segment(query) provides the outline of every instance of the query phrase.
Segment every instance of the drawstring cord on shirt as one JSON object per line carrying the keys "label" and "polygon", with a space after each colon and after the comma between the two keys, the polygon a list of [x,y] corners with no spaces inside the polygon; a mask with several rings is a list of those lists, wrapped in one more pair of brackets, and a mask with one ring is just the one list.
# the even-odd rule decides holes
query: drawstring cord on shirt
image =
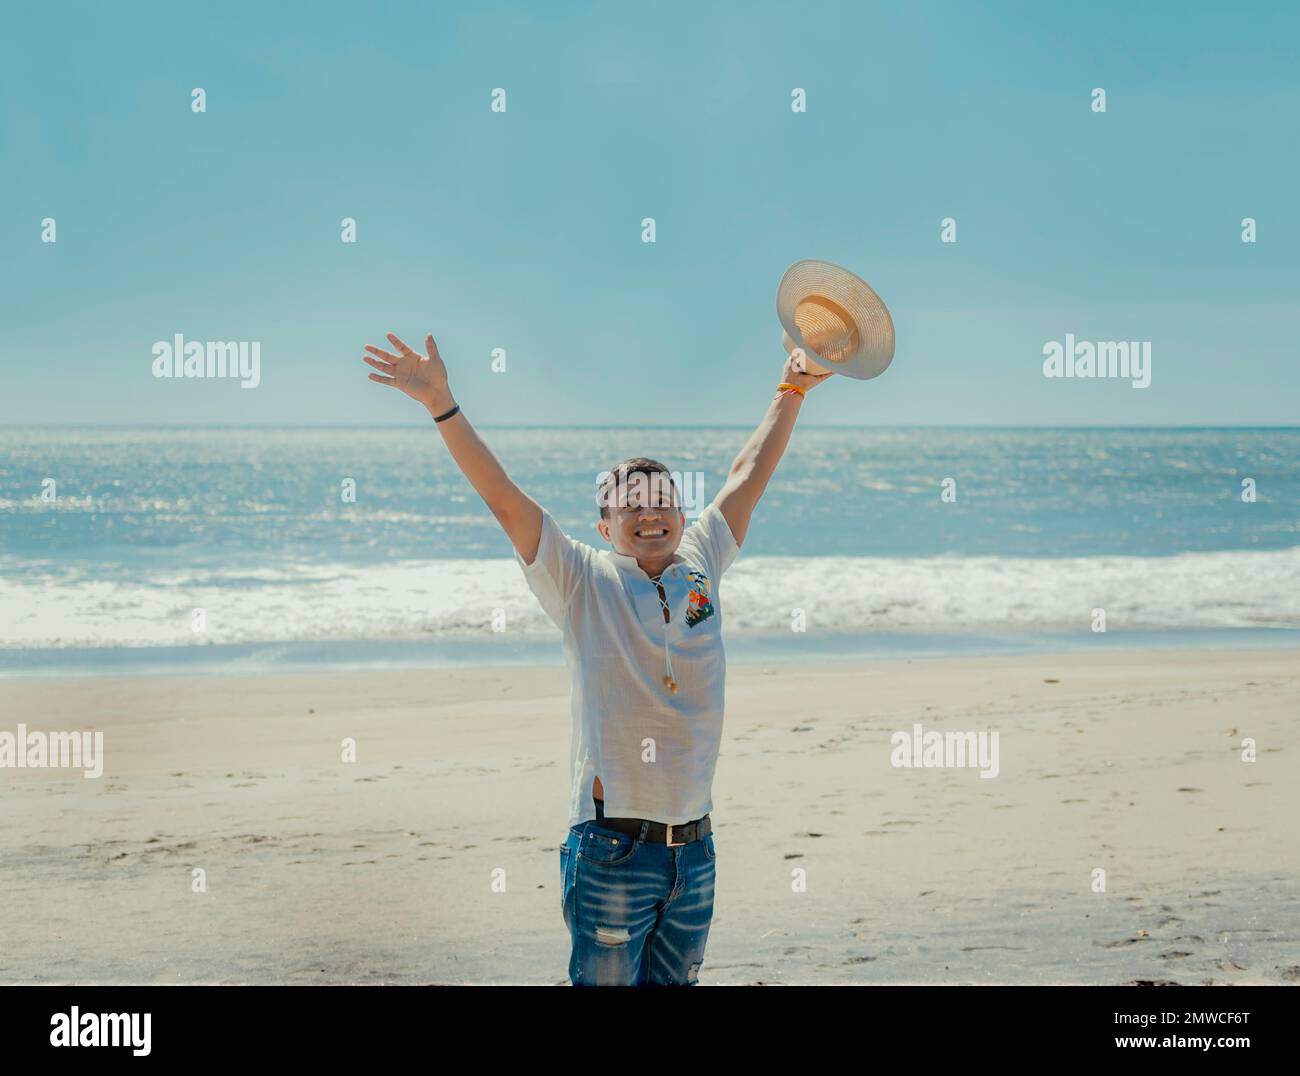
{"label": "drawstring cord on shirt", "polygon": [[663,680],[664,685],[673,695],[678,691],[678,685],[673,675],[668,640],[668,634],[671,621],[671,610],[666,600],[664,589],[660,581],[662,572],[650,579],[656,586],[660,604],[665,615],[664,640],[664,649],[666,668],[666,674]]}

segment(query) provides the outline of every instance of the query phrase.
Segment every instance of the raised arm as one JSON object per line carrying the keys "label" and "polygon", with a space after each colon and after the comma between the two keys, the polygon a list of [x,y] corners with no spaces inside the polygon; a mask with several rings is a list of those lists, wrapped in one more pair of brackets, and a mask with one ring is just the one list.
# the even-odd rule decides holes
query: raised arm
{"label": "raised arm", "polygon": [[[779,390],[758,427],[733,462],[727,479],[715,500],[725,519],[738,546],[743,544],[751,516],[786,448],[803,401],[803,396],[791,390]],[[803,371],[802,352],[797,351],[787,359],[780,381],[797,385],[807,391],[832,374],[815,375]]]}
{"label": "raised arm", "polygon": [[[542,519],[541,508],[511,480],[499,462],[478,435],[462,411],[436,425],[455,462],[492,512],[523,560],[530,565],[536,557],[540,540]],[[396,354],[367,344],[364,361],[380,373],[369,373],[370,380],[397,388],[425,406],[433,418],[443,415],[457,406],[450,390],[447,370],[431,334],[426,336],[426,356],[416,353],[390,332],[386,337],[396,349]]]}

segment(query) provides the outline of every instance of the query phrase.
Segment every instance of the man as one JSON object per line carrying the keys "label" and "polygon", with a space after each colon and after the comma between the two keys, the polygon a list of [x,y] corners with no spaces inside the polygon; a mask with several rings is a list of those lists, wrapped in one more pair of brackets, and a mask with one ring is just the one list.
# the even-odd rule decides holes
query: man
{"label": "man", "polygon": [[613,548],[602,552],[564,535],[550,514],[514,484],[456,404],[432,334],[423,357],[389,333],[395,353],[367,344],[370,379],[399,389],[424,405],[435,419],[451,455],[508,535],[527,581],[548,616],[560,627],[572,680],[572,784],[568,835],[560,851],[562,910],[572,941],[569,969],[572,985],[696,985],[712,916],[715,874],[710,795],[723,721],[725,674],[719,582],[744,541],[750,518],[788,443],[805,392],[831,374],[806,374],[798,350],[786,362],[782,382],[764,418],[736,459],[718,495],[688,529],[665,465],[645,458],[629,459],[607,474],[600,488],[599,533]]}

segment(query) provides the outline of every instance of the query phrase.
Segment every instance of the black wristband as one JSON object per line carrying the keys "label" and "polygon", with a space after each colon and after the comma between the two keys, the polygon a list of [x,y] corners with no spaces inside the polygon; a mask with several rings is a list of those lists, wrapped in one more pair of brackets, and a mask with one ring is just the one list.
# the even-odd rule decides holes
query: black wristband
{"label": "black wristband", "polygon": [[435,422],[441,422],[452,417],[460,411],[460,406],[456,405],[450,410],[439,416],[435,416]]}

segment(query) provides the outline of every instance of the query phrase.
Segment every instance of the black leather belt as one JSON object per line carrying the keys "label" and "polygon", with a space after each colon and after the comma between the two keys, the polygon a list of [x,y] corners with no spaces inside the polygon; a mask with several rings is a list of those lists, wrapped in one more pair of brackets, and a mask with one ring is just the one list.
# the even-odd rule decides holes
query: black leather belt
{"label": "black leather belt", "polygon": [[680,824],[667,824],[651,820],[631,818],[606,818],[603,813],[603,800],[592,796],[596,807],[597,820],[600,825],[635,837],[640,837],[642,828],[646,827],[645,840],[650,843],[663,844],[674,847],[701,840],[711,832],[711,820],[707,814],[700,819]]}

